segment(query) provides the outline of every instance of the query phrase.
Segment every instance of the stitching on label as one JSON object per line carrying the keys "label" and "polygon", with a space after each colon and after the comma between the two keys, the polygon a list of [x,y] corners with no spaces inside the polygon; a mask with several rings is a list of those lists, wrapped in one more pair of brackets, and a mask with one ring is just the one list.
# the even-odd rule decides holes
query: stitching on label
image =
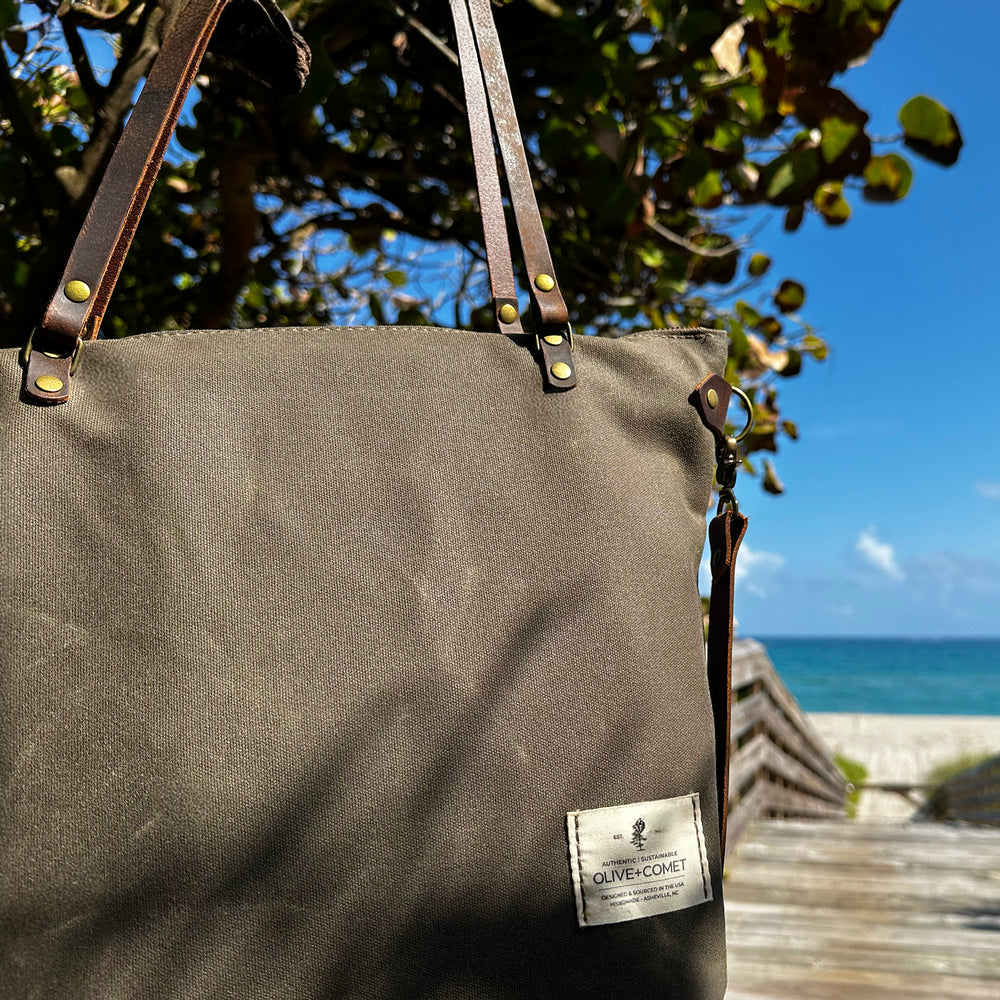
{"label": "stitching on label", "polygon": [[692,795],[691,800],[693,815],[693,820],[698,847],[701,872],[703,884],[703,891],[705,899],[709,900],[709,895],[706,876],[706,861],[704,853],[704,848],[700,832],[700,826],[698,812],[698,800],[696,796]]}
{"label": "stitching on label", "polygon": [[587,915],[587,908],[586,893],[584,889],[584,881],[578,817],[574,815],[573,819],[574,833],[576,845],[576,853],[577,873],[580,887],[579,891],[579,895],[581,903],[581,920],[584,924],[588,924]]}

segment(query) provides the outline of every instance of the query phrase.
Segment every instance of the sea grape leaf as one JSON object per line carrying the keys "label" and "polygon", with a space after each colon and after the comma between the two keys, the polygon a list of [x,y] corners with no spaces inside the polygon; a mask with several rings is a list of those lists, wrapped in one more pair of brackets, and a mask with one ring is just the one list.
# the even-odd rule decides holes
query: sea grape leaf
{"label": "sea grape leaf", "polygon": [[866,167],[863,175],[866,183],[862,194],[867,200],[875,202],[891,202],[903,199],[910,189],[913,177],[913,171],[906,159],[894,153],[872,157]]}
{"label": "sea grape leaf", "polygon": [[940,103],[925,95],[918,95],[905,103],[899,111],[899,120],[904,130],[904,143],[919,154],[932,161],[945,166],[955,164],[964,142],[954,116]]}
{"label": "sea grape leaf", "polygon": [[832,116],[823,119],[820,126],[821,132],[820,147],[823,159],[827,164],[831,164],[849,148],[859,130],[858,123],[846,121],[836,116]]}
{"label": "sea grape leaf", "polygon": [[813,202],[827,224],[833,226],[841,225],[847,221],[851,213],[850,205],[843,196],[843,185],[839,182],[829,181],[819,186],[814,195]]}
{"label": "sea grape leaf", "polygon": [[793,312],[801,308],[805,300],[805,290],[802,284],[794,280],[786,279],[781,282],[779,289],[774,296],[775,304],[782,313],[788,313]]}

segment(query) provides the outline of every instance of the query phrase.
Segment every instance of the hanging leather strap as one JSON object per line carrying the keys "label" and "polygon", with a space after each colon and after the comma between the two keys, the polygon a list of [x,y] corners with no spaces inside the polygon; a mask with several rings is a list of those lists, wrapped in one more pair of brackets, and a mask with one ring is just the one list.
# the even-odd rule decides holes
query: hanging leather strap
{"label": "hanging leather strap", "polygon": [[487,96],[472,31],[466,0],[450,0],[456,35],[468,116],[480,211],[484,232],[484,239],[496,321],[500,332],[522,332],[513,267],[499,179]]}
{"label": "hanging leather strap", "polygon": [[503,162],[534,310],[539,327],[539,342],[547,387],[556,390],[570,389],[577,383],[568,310],[557,281],[531,178],[501,47],[492,14],[490,0],[467,0],[476,46],[475,50],[488,97],[493,127]]}
{"label": "hanging leather strap", "polygon": [[707,646],[707,671],[713,714],[716,751],[716,775],[719,803],[721,853],[725,855],[728,812],[731,747],[732,658],[735,572],[738,551],[748,526],[748,517],[736,511],[727,510],[712,519],[708,531],[712,582],[709,603],[709,620]]}
{"label": "hanging leather strap", "polygon": [[[731,745],[732,658],[735,576],[737,555],[748,526],[748,518],[740,513],[733,497],[727,510],[726,501],[721,502],[719,511],[709,524],[708,535],[712,583],[709,601],[707,646],[706,654],[708,683],[713,715],[716,755],[716,770],[721,852],[725,854],[728,812]],[[729,469],[730,459],[736,452],[735,440],[727,436],[725,426],[733,388],[721,377],[713,373],[700,382],[689,398],[704,424],[714,436],[720,471],[717,476],[721,482],[725,477],[730,498],[735,480],[735,467]]]}

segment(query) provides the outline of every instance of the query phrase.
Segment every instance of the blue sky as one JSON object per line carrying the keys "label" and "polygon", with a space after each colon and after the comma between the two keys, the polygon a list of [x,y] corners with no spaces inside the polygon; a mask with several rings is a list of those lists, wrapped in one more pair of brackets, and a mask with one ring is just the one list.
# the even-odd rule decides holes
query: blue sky
{"label": "blue sky", "polygon": [[769,277],[795,276],[808,287],[804,315],[831,346],[831,357],[782,385],[784,414],[800,423],[801,440],[785,445],[776,463],[788,493],[779,499],[765,496],[754,481],[742,480],[742,509],[752,517],[737,587],[737,614],[742,635],[830,635],[965,636],[1000,634],[1000,407],[996,406],[1000,236],[1000,117],[995,82],[1000,6],[987,0],[945,5],[936,0],[905,0],[868,63],[837,81],[871,116],[870,135],[897,134],[896,113],[908,97],[923,93],[942,101],[957,117],[966,143],[957,166],[946,169],[912,156],[916,176],[908,198],[896,205],[871,205],[853,197],[854,214],[846,226],[832,230],[813,217],[794,235],[784,235],[777,217],[755,242],[775,259]]}

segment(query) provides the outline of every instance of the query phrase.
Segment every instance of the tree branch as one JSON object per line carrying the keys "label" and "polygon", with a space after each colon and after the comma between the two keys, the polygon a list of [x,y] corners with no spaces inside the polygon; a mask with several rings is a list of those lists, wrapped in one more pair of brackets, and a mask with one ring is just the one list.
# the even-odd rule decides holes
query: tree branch
{"label": "tree branch", "polygon": [[81,158],[79,169],[60,168],[61,177],[75,203],[88,200],[99,179],[119,137],[137,85],[146,74],[159,49],[160,30],[166,13],[158,4],[150,4],[132,37],[135,41],[124,49],[107,87],[102,90],[102,98],[94,108],[94,126]]}
{"label": "tree branch", "polygon": [[69,53],[73,62],[82,89],[93,111],[101,103],[103,88],[98,82],[94,74],[90,61],[75,24],[68,22],[64,22],[63,31]]}
{"label": "tree branch", "polygon": [[670,230],[653,220],[648,220],[647,226],[661,237],[694,255],[713,258],[720,258],[728,256],[740,250],[740,244],[735,241],[723,248],[712,248],[702,247],[690,242],[682,236]]}

